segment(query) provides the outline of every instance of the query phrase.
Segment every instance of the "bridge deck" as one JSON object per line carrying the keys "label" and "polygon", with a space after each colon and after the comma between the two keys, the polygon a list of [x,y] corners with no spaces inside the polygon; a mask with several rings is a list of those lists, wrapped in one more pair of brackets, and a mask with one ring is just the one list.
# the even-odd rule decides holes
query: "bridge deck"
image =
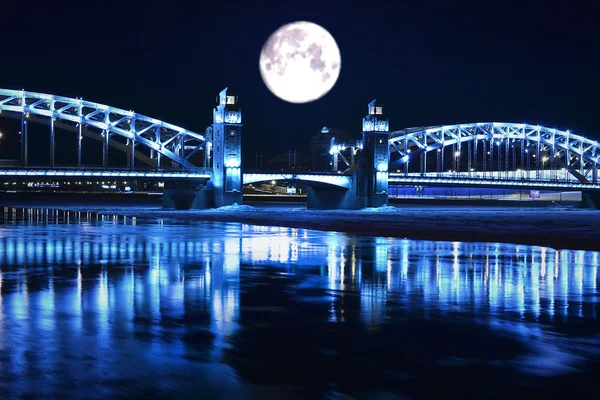
{"label": "bridge deck", "polygon": [[558,189],[565,190],[600,190],[600,184],[566,182],[547,180],[549,181],[523,180],[482,179],[466,178],[444,178],[422,177],[398,176],[389,176],[389,184],[413,185],[428,186],[461,186],[465,187],[469,186],[484,187],[507,188],[535,189],[548,190]]}

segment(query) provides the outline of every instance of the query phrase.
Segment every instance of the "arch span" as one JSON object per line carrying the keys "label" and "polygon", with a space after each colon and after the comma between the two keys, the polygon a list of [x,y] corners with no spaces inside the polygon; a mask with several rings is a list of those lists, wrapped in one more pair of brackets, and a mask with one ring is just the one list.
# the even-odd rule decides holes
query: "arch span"
{"label": "arch span", "polygon": [[390,133],[390,147],[400,155],[400,159],[394,162],[395,166],[407,163],[411,157],[432,151],[436,151],[446,146],[457,145],[459,157],[461,143],[482,140],[499,144],[503,141],[518,141],[523,144],[521,148],[523,152],[527,152],[526,146],[532,143],[536,145],[536,152],[548,152],[551,156],[564,158],[565,163],[571,170],[574,165],[579,166],[579,170],[585,175],[594,169],[596,175],[600,160],[600,151],[597,141],[570,132],[538,125],[500,122],[473,123],[441,126],[410,128]]}
{"label": "arch span", "polygon": [[[193,170],[201,168],[191,163],[189,159],[206,141],[205,136],[165,122],[139,114],[134,112],[84,100],[80,98],[71,98],[21,90],[0,89],[0,113],[4,111],[20,113],[26,117],[32,115],[46,117],[50,119],[66,121],[95,128],[107,135],[117,135],[133,142],[133,146],[142,145],[182,166],[186,170]],[[192,141],[199,143],[195,146],[186,146],[185,143]],[[194,147],[189,155],[185,153],[188,147]]]}

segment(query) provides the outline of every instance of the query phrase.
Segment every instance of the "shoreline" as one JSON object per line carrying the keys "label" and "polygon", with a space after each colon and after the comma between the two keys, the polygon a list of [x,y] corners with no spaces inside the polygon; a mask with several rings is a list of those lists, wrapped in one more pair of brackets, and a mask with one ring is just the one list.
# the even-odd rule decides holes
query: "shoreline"
{"label": "shoreline", "polygon": [[[226,222],[340,232],[360,236],[379,236],[420,240],[504,243],[549,247],[558,250],[600,250],[600,211],[579,209],[541,208],[482,208],[447,206],[390,206],[380,209],[367,209],[355,211],[337,210],[307,210],[301,206],[295,207],[291,206],[266,208],[255,205],[233,206],[218,209],[178,211],[166,209],[153,205],[132,206],[128,205],[108,205],[37,204],[18,204],[24,208],[47,208],[69,211],[91,212],[103,215],[117,215],[131,217],[144,221],[169,220],[174,223],[206,222]],[[2,206],[15,207],[15,203]]]}

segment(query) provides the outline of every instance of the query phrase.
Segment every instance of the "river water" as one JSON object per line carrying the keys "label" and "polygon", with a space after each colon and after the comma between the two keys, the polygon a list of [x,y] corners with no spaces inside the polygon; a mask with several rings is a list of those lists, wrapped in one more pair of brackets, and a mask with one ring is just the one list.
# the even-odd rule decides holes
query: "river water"
{"label": "river water", "polygon": [[596,389],[600,350],[598,253],[505,244],[418,241],[377,237],[356,237],[338,233],[231,223],[158,221],[144,222],[131,218],[62,211],[0,208],[0,398],[206,398],[242,399],[247,398],[429,398],[436,397],[489,398],[553,396],[566,387],[573,398]]}

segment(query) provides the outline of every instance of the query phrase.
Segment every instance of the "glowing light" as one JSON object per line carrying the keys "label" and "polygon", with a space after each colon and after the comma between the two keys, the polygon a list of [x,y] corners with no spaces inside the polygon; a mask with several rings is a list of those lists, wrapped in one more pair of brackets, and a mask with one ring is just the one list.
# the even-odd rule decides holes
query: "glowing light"
{"label": "glowing light", "polygon": [[384,163],[382,162],[377,165],[377,171],[380,172],[387,172],[388,168],[388,167],[387,163]]}
{"label": "glowing light", "polygon": [[227,123],[232,123],[237,124],[241,123],[241,112],[239,111],[228,111],[225,115],[224,122]]}
{"label": "glowing light", "polygon": [[363,119],[363,131],[366,132],[385,132],[389,131],[389,124],[387,120],[379,120],[376,118],[372,118],[374,119],[366,120],[368,119]]}
{"label": "glowing light", "polygon": [[228,168],[236,168],[240,167],[240,162],[238,159],[232,158],[228,158],[225,164],[225,166]]}

